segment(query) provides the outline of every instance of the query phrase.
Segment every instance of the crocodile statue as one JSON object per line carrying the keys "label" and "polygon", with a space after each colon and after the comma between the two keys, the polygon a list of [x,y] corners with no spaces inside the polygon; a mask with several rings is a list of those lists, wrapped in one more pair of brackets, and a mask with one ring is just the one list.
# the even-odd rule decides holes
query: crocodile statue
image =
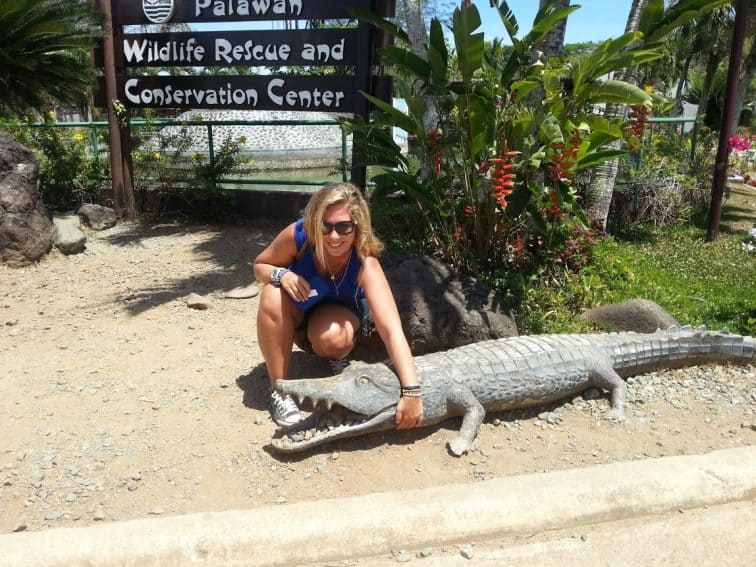
{"label": "crocodile statue", "polygon": [[[576,394],[592,386],[609,391],[611,407],[606,418],[623,420],[628,388],[622,378],[663,368],[675,368],[715,362],[745,365],[756,362],[756,338],[731,334],[726,330],[711,332],[704,328],[672,327],[643,335],[634,332],[519,336],[481,342],[413,358],[422,387],[424,410],[423,427],[457,416],[463,416],[459,435],[448,444],[452,455],[460,456],[469,450],[487,411],[501,411],[544,404]],[[313,412],[298,424],[278,431],[272,439],[272,449],[281,452],[297,452],[331,441],[394,428],[395,409],[400,395],[400,382],[391,367],[383,363],[359,365],[354,362],[339,375],[323,378],[278,381],[277,389],[300,400],[310,399]]]}

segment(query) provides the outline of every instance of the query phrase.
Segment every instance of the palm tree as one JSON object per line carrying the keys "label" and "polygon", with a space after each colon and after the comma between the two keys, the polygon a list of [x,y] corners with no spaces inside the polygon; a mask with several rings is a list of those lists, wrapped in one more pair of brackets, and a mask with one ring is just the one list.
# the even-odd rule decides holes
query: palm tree
{"label": "palm tree", "polygon": [[85,100],[85,94],[91,85],[94,74],[94,69],[89,58],[89,50],[100,31],[96,14],[89,4],[76,0],[16,0],[0,2],[0,114],[6,116],[21,115],[30,110],[41,112],[57,103],[79,103]]}
{"label": "palm tree", "polygon": [[[693,14],[699,18],[726,4],[727,0],[678,0],[664,9],[664,3],[659,0],[633,0],[625,31],[643,31],[643,43],[650,44],[660,40],[675,29],[692,19]],[[618,160],[609,160],[596,167],[591,184],[586,195],[586,215],[593,226],[601,231],[605,230],[615,181],[618,169]],[[607,113],[615,112],[615,116],[619,116],[609,105]],[[622,73],[619,78],[628,77]]]}
{"label": "palm tree", "polygon": [[[566,30],[567,17],[558,21],[551,29],[544,38],[541,46],[543,53],[547,56],[559,55],[563,53],[564,47],[564,42]],[[547,4],[551,3],[556,7],[568,7],[570,4],[570,0],[540,0],[540,9],[543,9]]]}
{"label": "palm tree", "polygon": [[[619,159],[604,161],[595,168],[591,182],[586,194],[585,213],[593,227],[601,231],[605,231],[615,182],[619,167]],[[632,32],[637,30],[643,12],[646,8],[648,0],[633,0],[624,33]],[[622,115],[625,108],[607,104],[606,113],[607,118],[616,118]],[[619,149],[622,141],[618,140],[610,144],[610,149]]]}

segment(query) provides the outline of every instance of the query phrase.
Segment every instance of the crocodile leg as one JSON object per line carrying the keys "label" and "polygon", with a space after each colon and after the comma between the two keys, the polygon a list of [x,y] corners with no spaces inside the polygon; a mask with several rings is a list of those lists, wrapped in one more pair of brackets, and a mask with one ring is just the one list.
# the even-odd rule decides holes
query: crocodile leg
{"label": "crocodile leg", "polygon": [[462,386],[456,385],[451,391],[447,397],[447,406],[449,410],[462,413],[463,417],[462,424],[458,436],[448,443],[450,452],[455,456],[460,456],[469,451],[474,440],[485,417],[485,410],[471,390]]}
{"label": "crocodile leg", "polygon": [[605,359],[595,364],[590,370],[589,377],[592,384],[597,387],[607,390],[610,394],[611,409],[604,415],[605,419],[620,421],[625,421],[625,409],[627,397],[627,386],[624,381],[614,369],[610,361]]}

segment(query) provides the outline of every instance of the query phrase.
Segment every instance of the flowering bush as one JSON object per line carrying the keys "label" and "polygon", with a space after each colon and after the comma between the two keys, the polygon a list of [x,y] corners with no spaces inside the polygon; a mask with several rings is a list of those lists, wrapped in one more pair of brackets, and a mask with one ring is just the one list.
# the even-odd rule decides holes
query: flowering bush
{"label": "flowering bush", "polygon": [[76,210],[82,203],[102,203],[104,198],[102,189],[109,181],[109,164],[93,152],[89,142],[89,132],[81,129],[54,127],[54,116],[48,115],[44,126],[29,127],[18,122],[10,122],[0,121],[0,127],[8,130],[18,141],[31,149],[40,163],[40,190],[44,204],[55,210]]}
{"label": "flowering bush", "polygon": [[[568,238],[558,226],[572,218],[585,223],[574,180],[581,171],[625,152],[606,148],[608,143],[625,136],[627,129],[621,119],[611,120],[591,112],[599,104],[632,104],[642,109],[651,105],[652,95],[626,82],[602,79],[612,70],[656,58],[659,54],[647,48],[627,48],[640,34],[632,33],[607,41],[572,67],[555,57],[531,61],[532,49],[558,21],[577,9],[549,3],[537,13],[532,30],[520,39],[516,19],[505,3],[494,2],[514,46],[508,58],[488,57],[483,33],[476,32],[482,21],[475,5],[464,5],[454,11],[452,25],[456,61],[449,53],[440,22],[432,19],[424,58],[413,49],[407,34],[394,24],[367,14],[359,15],[394,35],[402,44],[381,50],[383,61],[394,68],[394,86],[407,105],[406,113],[379,99],[365,94],[375,107],[371,120],[343,119],[342,127],[353,135],[356,165],[382,166],[381,173],[372,176],[374,200],[401,191],[415,203],[433,253],[468,273],[499,268],[512,243],[524,252],[529,241],[552,246],[553,255],[559,254],[565,242],[554,240],[557,235]],[[397,126],[408,133],[409,153],[395,143],[390,131]]]}
{"label": "flowering bush", "polygon": [[733,135],[729,138],[728,143],[728,149],[731,151],[740,151],[740,152],[749,150],[751,145],[750,139],[746,136]]}

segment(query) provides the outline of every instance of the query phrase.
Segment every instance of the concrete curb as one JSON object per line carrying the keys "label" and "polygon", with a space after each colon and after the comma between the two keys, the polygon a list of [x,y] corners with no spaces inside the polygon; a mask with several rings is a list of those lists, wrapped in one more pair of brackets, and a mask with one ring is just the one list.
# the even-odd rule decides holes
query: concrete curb
{"label": "concrete curb", "polygon": [[252,509],[100,524],[82,528],[65,528],[0,536],[0,565],[177,565],[198,564],[229,565],[278,565],[337,560],[381,554],[394,549],[406,549],[519,534],[664,513],[673,510],[745,500],[756,497],[756,446],[715,451],[706,455],[669,457],[497,479],[476,483],[262,507]]}

